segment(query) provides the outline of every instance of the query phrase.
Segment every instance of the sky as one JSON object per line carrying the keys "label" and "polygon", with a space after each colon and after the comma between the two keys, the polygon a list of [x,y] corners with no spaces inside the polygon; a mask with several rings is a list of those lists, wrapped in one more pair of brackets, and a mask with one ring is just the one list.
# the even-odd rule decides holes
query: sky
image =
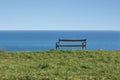
{"label": "sky", "polygon": [[120,0],[0,0],[0,30],[120,30]]}

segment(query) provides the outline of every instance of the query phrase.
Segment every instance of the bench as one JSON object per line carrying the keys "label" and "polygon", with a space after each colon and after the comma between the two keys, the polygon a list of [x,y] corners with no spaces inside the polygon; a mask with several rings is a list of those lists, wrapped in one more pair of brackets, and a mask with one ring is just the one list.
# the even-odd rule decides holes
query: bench
{"label": "bench", "polygon": [[[57,43],[56,41],[56,49],[59,49],[61,47],[82,47],[82,49],[86,49],[86,39],[78,39],[80,40],[72,39],[73,40],[69,39],[59,39]],[[79,42],[79,44],[60,44],[62,43],[66,42],[64,43],[69,42],[71,43],[72,42]]]}

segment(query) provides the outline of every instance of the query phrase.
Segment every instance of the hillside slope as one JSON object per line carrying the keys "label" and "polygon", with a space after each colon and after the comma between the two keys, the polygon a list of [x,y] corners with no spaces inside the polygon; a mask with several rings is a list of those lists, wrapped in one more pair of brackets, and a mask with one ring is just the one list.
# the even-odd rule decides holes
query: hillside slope
{"label": "hillside slope", "polygon": [[111,51],[97,50],[93,51],[85,50],[52,50],[48,51],[32,52],[26,51],[28,52],[7,52],[1,51],[0,54],[0,80],[41,80],[119,80],[120,78],[120,51]]}

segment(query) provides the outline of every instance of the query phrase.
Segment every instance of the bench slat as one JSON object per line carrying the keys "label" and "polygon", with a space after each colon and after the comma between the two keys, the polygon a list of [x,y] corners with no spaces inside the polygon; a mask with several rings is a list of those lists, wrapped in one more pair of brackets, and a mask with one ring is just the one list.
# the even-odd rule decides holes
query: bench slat
{"label": "bench slat", "polygon": [[74,41],[78,42],[81,41],[79,42],[83,41],[86,41],[86,39],[75,40],[63,39],[59,39],[59,41],[71,42],[76,42]]}
{"label": "bench slat", "polygon": [[60,45],[58,46],[61,47],[82,47],[83,46],[83,47],[87,45]]}

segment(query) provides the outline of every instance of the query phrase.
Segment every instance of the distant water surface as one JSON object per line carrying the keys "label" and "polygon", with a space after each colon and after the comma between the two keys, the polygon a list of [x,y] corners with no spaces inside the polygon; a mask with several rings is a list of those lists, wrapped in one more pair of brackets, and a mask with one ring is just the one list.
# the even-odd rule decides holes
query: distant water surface
{"label": "distant water surface", "polygon": [[[63,39],[87,39],[87,49],[90,50],[102,49],[105,50],[120,50],[120,31],[0,31],[0,49],[3,49],[9,51],[33,51],[46,50],[55,49],[55,44],[58,40],[58,39],[62,38]],[[60,48],[63,49],[82,49],[79,47],[77,48]]]}

